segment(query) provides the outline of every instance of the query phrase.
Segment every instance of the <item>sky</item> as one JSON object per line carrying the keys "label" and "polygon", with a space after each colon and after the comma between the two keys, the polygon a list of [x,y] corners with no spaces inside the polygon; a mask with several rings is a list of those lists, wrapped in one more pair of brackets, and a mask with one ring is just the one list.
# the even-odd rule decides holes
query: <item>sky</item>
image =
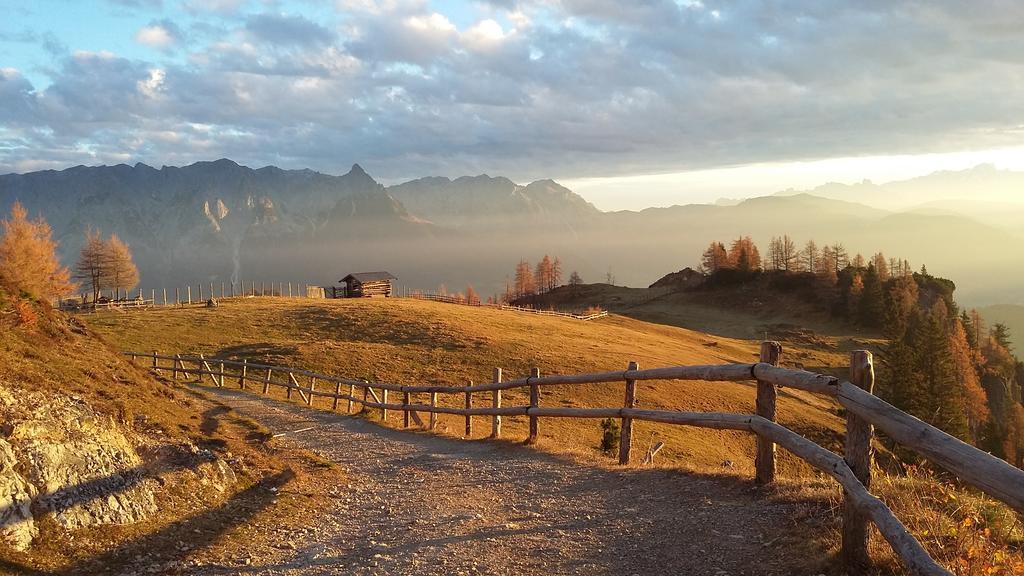
{"label": "sky", "polygon": [[247,165],[313,169],[340,175],[356,162],[385,184],[427,175],[501,174],[519,182],[555,178],[605,209],[633,208],[748,196],[836,181],[891,180],[983,163],[1024,170],[1024,2],[1009,0],[948,1],[838,0],[717,1],[709,0],[383,0],[0,0],[0,173],[84,165],[144,162],[158,167],[226,157]]}

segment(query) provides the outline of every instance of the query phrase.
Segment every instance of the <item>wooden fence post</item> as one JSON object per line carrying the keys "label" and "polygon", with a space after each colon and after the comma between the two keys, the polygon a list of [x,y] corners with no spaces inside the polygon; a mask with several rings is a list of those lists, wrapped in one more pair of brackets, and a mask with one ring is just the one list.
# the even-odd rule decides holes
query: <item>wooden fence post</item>
{"label": "wooden fence post", "polygon": [[214,286],[215,286],[213,282],[210,282],[210,299],[214,299],[215,297],[215,290]]}
{"label": "wooden fence post", "polygon": [[245,383],[247,375],[247,359],[243,358],[240,377],[239,378],[239,383],[240,389],[245,389]]}
{"label": "wooden fence post", "polygon": [[272,368],[268,367],[265,374],[263,390],[263,394],[268,394],[271,383],[272,372]]}
{"label": "wooden fence post", "polygon": [[225,383],[225,363],[221,359],[219,367],[219,387],[224,387]]}
{"label": "wooden fence post", "polygon": [[411,397],[409,392],[403,392],[403,427],[407,429],[410,425],[410,413],[408,407],[410,403]]}
{"label": "wooden fence post", "polygon": [[[497,414],[492,416],[492,427],[491,438],[499,438],[501,433],[501,416]],[[501,407],[501,389],[493,390],[492,403],[492,407],[496,409]],[[493,378],[494,383],[498,383],[502,382],[502,368],[495,368]]]}
{"label": "wooden fence post", "polygon": [[307,406],[312,406],[312,402],[315,389],[317,381],[316,377],[311,377],[309,395],[307,399]]}
{"label": "wooden fence post", "polygon": [[187,287],[187,298],[188,304],[191,304],[191,287],[189,284]]}
{"label": "wooden fence post", "polygon": [[[632,442],[632,437],[633,419],[630,417],[622,417],[621,422],[620,442],[619,451],[619,465],[628,465],[630,461]],[[634,408],[636,405],[636,380],[632,379],[626,379],[625,384],[625,391],[624,408]],[[630,361],[628,365],[627,371],[634,371],[638,370],[638,363]]]}
{"label": "wooden fence post", "polygon": [[434,410],[437,405],[437,392],[430,392],[430,399],[431,411],[429,417],[429,430],[435,430],[437,423],[437,414]]}
{"label": "wooden fence post", "polygon": [[[529,415],[529,434],[526,443],[533,444],[537,442],[539,434],[539,418],[534,415]],[[540,395],[540,390],[539,385],[530,383],[530,408],[533,409],[539,407]],[[532,368],[530,379],[535,379],[540,377],[540,368]]]}
{"label": "wooden fence post", "polygon": [[[844,502],[842,544],[842,554],[844,566],[850,575],[863,574],[870,567],[868,518],[859,512],[853,501],[847,497]],[[857,478],[866,489],[870,489],[873,454],[872,444],[873,425],[851,412],[846,412],[847,432],[845,443],[845,461]],[[850,382],[869,393],[873,393],[874,375],[872,352],[865,350],[851,351]]]}
{"label": "wooden fence post", "polygon": [[[776,470],[776,444],[760,435],[756,435],[757,451],[755,462],[755,479],[758,484],[765,485],[774,482]],[[777,390],[774,384],[758,380],[757,385],[756,414],[772,422],[776,422],[776,408]],[[776,367],[779,363],[782,349],[780,343],[773,341],[764,341],[761,345],[759,361],[763,363],[768,363]]]}
{"label": "wooden fence post", "polygon": [[180,298],[180,289],[177,287],[175,287],[175,306],[180,306],[181,301]]}
{"label": "wooden fence post", "polygon": [[341,393],[341,381],[337,381],[335,389],[335,396],[332,403],[332,410],[337,411],[340,393]]}
{"label": "wooden fence post", "polygon": [[[286,400],[290,400],[292,393],[292,388],[293,390],[290,380],[286,388]],[[289,373],[289,381],[292,377],[292,376],[290,372]]]}
{"label": "wooden fence post", "polygon": [[[472,418],[470,414],[466,414],[465,419],[465,438],[471,438],[472,434]],[[472,408],[472,392],[466,390],[465,395],[465,409],[468,410]],[[468,386],[472,386],[474,381],[469,381]]]}
{"label": "wooden fence post", "polygon": [[[388,389],[382,387],[382,404],[386,405],[388,402]],[[387,421],[388,411],[385,406],[382,410],[382,421],[385,422]]]}
{"label": "wooden fence post", "polygon": [[154,349],[152,357],[152,368],[155,373],[160,374],[160,370],[158,362],[157,353]]}
{"label": "wooden fence post", "polygon": [[346,412],[347,414],[351,413],[352,409],[354,393],[354,384],[349,384],[349,393],[348,395]]}
{"label": "wooden fence post", "polygon": [[175,357],[172,368],[172,379],[177,381],[178,377],[178,367],[180,360],[180,355],[175,353]]}
{"label": "wooden fence post", "polygon": [[162,287],[163,299],[163,304],[165,307],[168,303],[167,298],[167,292],[165,286],[163,289]]}

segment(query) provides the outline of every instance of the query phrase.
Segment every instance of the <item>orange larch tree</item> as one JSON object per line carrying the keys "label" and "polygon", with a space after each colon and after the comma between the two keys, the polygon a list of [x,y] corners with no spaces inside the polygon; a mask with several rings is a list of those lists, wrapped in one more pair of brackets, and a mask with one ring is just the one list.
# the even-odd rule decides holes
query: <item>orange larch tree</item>
{"label": "orange larch tree", "polygon": [[32,298],[41,299],[65,296],[75,289],[69,270],[60,264],[57,254],[57,243],[53,240],[50,227],[41,217],[35,220],[30,220],[24,207],[16,202],[12,208],[10,217],[2,221],[3,235],[0,239],[0,283],[11,291],[24,293]]}

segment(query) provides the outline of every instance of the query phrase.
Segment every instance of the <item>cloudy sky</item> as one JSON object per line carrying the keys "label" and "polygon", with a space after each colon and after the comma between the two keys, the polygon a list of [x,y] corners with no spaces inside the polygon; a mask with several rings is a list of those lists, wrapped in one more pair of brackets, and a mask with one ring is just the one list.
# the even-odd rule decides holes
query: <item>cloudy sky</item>
{"label": "cloudy sky", "polygon": [[892,179],[983,162],[1024,169],[1024,2],[1009,0],[945,1],[857,0],[727,1],[705,0],[383,0],[0,0],[0,173],[117,162],[177,165],[225,156],[254,167],[269,164],[343,174],[356,161],[384,183],[426,175],[501,174],[519,181],[550,177],[565,181],[604,208],[638,207],[809,186],[828,180]]}

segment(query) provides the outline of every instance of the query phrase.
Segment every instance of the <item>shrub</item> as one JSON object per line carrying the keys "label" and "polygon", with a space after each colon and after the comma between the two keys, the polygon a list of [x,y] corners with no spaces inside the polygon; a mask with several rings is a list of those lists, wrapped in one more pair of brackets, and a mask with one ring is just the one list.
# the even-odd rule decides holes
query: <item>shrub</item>
{"label": "shrub", "polygon": [[17,325],[29,329],[34,328],[37,324],[39,319],[32,303],[25,299],[17,299],[14,303],[15,320]]}
{"label": "shrub", "polygon": [[601,427],[603,431],[600,447],[604,453],[613,453],[618,449],[620,438],[620,428],[617,420],[611,418],[607,418],[601,422]]}

